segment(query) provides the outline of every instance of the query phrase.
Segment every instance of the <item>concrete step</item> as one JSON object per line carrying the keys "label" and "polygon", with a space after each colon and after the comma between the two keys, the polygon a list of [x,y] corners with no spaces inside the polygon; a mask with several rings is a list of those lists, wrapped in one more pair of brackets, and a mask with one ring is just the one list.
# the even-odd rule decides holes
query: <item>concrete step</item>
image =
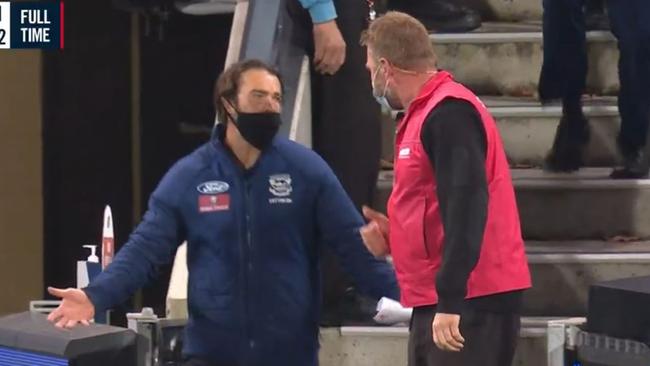
{"label": "concrete step", "polygon": [[[321,366],[407,366],[408,338],[409,334],[408,327],[402,326],[394,326],[392,327],[355,327],[325,328],[321,330],[321,348],[319,356]],[[518,346],[512,366],[549,366],[549,348],[547,338],[547,324],[553,318],[522,318],[522,326]]]}
{"label": "concrete step", "polygon": [[[526,239],[545,240],[605,239],[620,235],[641,238],[650,238],[650,226],[648,222],[650,215],[650,180],[612,180],[608,178],[609,168],[587,168],[573,174],[556,174],[546,173],[538,169],[513,169],[512,174],[518,202],[523,234]],[[392,187],[392,171],[382,171],[378,180],[375,207],[383,212]]]}
{"label": "concrete step", "polygon": [[591,285],[598,282],[637,276],[650,275],[650,242],[644,241],[621,243],[601,241],[550,242],[526,241],[526,248],[533,281],[533,288],[525,292],[523,314],[527,316],[585,316],[587,311],[588,292]]}
{"label": "concrete step", "polygon": [[[538,167],[542,166],[545,156],[552,145],[556,129],[562,115],[561,105],[556,104],[543,106],[533,98],[495,97],[486,96],[481,98],[488,107],[497,122],[511,166],[519,167],[524,166]],[[614,166],[620,161],[616,146],[616,138],[620,125],[616,97],[590,97],[584,99],[584,113],[590,122],[591,130],[591,140],[585,152],[585,165],[590,166]],[[392,161],[394,149],[394,131],[395,123],[393,118],[387,115],[382,126],[383,131],[382,156],[385,160]]]}
{"label": "concrete step", "polygon": [[[521,0],[517,1],[507,0],[461,0],[460,3],[467,5],[479,11],[484,21],[490,20],[495,21],[511,22],[528,21],[541,21],[543,12],[542,6],[542,2],[538,0]],[[387,0],[375,0],[374,2],[378,11],[382,12],[387,10]]]}
{"label": "concrete step", "polygon": [[[544,158],[552,145],[556,130],[562,115],[561,105],[552,105],[544,106],[530,98],[489,98],[484,98],[497,122],[511,166],[519,166],[526,165],[536,167],[542,166]],[[585,98],[583,111],[585,115],[589,120],[591,129],[591,140],[585,151],[585,165],[590,166],[613,166],[620,162],[616,145],[616,139],[620,126],[620,119],[618,111],[616,98],[610,97],[597,97],[595,98]]]}
{"label": "concrete step", "polygon": [[513,22],[530,20],[541,21],[543,13],[542,2],[538,0],[520,0],[516,1],[506,0],[488,0],[481,3],[481,12],[490,19],[495,19],[501,21],[508,21]]}
{"label": "concrete step", "polygon": [[536,169],[513,170],[513,175],[524,236],[528,239],[550,240],[555,239],[569,240],[574,239],[605,239],[620,235],[642,238],[650,238],[650,226],[648,222],[650,215],[650,180],[613,180],[608,177],[611,169],[603,168],[587,168],[573,174],[552,174]]}
{"label": "concrete step", "polygon": [[319,365],[324,366],[360,366],[364,365],[383,366],[407,366],[408,327],[400,326],[393,327],[355,327],[325,328],[321,329],[320,342]]}
{"label": "concrete step", "polygon": [[[509,24],[505,23],[486,23],[478,30],[470,33],[448,34],[432,34],[431,38],[441,67],[452,72],[457,80],[465,84],[477,93],[487,95],[532,96],[536,94],[539,75],[542,63],[542,36],[540,23]],[[615,40],[610,32],[588,32],[589,73],[587,85],[589,91],[598,95],[615,95],[619,89],[617,67],[618,53]]]}

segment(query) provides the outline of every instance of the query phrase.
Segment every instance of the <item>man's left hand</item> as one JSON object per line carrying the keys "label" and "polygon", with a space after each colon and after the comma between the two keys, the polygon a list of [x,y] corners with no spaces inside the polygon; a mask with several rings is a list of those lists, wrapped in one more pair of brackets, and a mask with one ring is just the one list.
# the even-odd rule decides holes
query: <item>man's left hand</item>
{"label": "man's left hand", "polygon": [[436,313],[432,325],[433,340],[438,348],[444,351],[458,352],[462,350],[465,341],[461,334],[459,329],[460,323],[460,315],[454,314]]}
{"label": "man's left hand", "polygon": [[385,238],[381,231],[378,224],[374,221],[360,228],[360,233],[363,241],[366,247],[371,254],[377,258],[381,258],[385,256],[389,253],[389,248]]}

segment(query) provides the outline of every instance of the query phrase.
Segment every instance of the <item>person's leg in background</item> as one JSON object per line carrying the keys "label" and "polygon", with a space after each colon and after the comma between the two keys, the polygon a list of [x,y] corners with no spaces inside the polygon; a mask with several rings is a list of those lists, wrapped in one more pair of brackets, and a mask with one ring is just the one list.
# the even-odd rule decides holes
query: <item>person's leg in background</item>
{"label": "person's leg in background", "polygon": [[644,160],[641,150],[646,144],[646,137],[648,133],[650,93],[650,3],[646,0],[613,1],[608,0],[608,8],[612,30],[618,41],[620,89],[618,102],[621,119],[621,128],[618,139],[618,144],[624,159],[624,168],[612,171],[612,178],[619,179],[629,179],[645,177],[648,173],[648,167]]}
{"label": "person's leg in background", "polygon": [[455,0],[388,0],[387,9],[405,12],[421,21],[428,30],[440,33],[453,32],[468,32],[481,26],[481,18],[479,13],[475,10]]}
{"label": "person's leg in background", "polygon": [[647,134],[646,135],[645,153],[647,158],[650,158],[650,144],[646,143],[650,140],[650,128],[647,126],[650,125],[650,2],[646,1],[637,1],[639,8],[639,14],[641,29],[641,38],[640,36],[641,52],[639,58],[639,62],[641,85],[643,86],[642,93],[641,105],[647,107],[641,112],[645,117]]}
{"label": "person's leg in background", "polygon": [[[324,75],[312,69],[311,77],[312,91],[312,122],[313,148],[331,167],[357,208],[372,203],[379,170],[381,151],[381,111],[372,94],[369,72],[365,69],[366,51],[360,44],[360,35],[368,25],[369,6],[366,0],[335,0],[338,27],[346,43],[346,61],[334,75]],[[344,323],[355,323],[371,321],[375,305],[358,296],[350,279],[342,270],[338,260],[333,253],[325,248],[321,265],[323,276],[323,325],[335,326]],[[314,47],[311,35],[312,24],[306,11],[295,0],[290,2],[290,13],[303,30],[302,34],[296,34],[295,42],[304,42],[309,55],[313,61]]]}
{"label": "person's leg in background", "polygon": [[563,115],[557,130],[553,146],[545,160],[545,169],[552,171],[576,171],[582,164],[582,151],[589,138],[589,128],[587,120],[583,114],[581,98],[586,84],[587,66],[587,56],[584,11],[584,0],[543,0],[544,13],[543,18],[543,48],[544,56],[538,89],[542,103],[547,103],[555,99],[561,99],[563,106]]}
{"label": "person's leg in background", "polygon": [[610,30],[610,25],[608,17],[605,11],[605,0],[585,0],[585,22],[587,30]]}

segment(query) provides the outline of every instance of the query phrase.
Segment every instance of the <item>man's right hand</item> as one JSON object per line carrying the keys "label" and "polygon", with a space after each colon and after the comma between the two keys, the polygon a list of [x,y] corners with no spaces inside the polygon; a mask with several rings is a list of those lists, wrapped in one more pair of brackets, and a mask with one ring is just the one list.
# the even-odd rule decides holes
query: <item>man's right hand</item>
{"label": "man's right hand", "polygon": [[335,74],[344,63],[346,54],[346,44],[339,29],[335,20],[332,20],[324,23],[314,24],[313,29],[314,44],[315,48],[314,62],[316,71],[322,74],[331,75]]}
{"label": "man's right hand", "polygon": [[388,241],[389,233],[389,221],[386,216],[364,205],[363,210],[364,216],[368,219],[369,223],[361,228],[360,232],[365,245],[370,252],[372,254],[376,257],[383,257],[390,253]]}
{"label": "man's right hand", "polygon": [[61,304],[48,316],[48,320],[60,328],[71,328],[80,323],[84,325],[89,325],[89,321],[94,317],[95,311],[94,306],[84,291],[74,288],[60,289],[48,287],[48,292],[52,295],[62,299]]}

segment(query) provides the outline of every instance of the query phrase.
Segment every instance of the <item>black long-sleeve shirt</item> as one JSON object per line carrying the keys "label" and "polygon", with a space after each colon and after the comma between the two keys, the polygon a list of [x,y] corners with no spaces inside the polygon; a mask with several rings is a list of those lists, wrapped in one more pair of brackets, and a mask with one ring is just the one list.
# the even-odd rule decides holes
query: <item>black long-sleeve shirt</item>
{"label": "black long-sleeve shirt", "polygon": [[420,136],[424,148],[434,169],[441,217],[445,234],[442,263],[436,279],[436,287],[439,298],[436,312],[460,314],[465,304],[484,310],[498,312],[520,312],[522,291],[517,291],[465,300],[469,276],[479,259],[487,218],[488,202],[489,198],[485,165],[487,142],[485,130],[480,116],[472,104],[460,99],[446,98],[430,112],[425,121]]}

